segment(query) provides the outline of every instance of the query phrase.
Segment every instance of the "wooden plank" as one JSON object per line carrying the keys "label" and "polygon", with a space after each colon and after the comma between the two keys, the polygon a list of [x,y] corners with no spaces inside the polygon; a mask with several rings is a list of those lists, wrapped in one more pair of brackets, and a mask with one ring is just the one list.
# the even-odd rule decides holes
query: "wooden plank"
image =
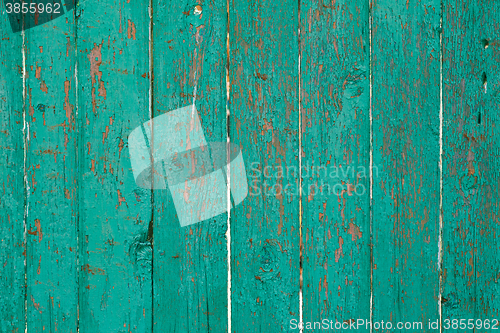
{"label": "wooden plank", "polygon": [[249,180],[249,196],[231,212],[231,247],[232,277],[231,288],[232,310],[232,332],[275,332],[288,330],[291,318],[299,318],[299,172],[298,37],[298,1],[273,1],[265,0],[257,2],[235,0],[230,2],[229,20],[230,48],[230,60],[229,67],[231,96],[230,111],[230,140],[241,147]]}
{"label": "wooden plank", "polygon": [[463,332],[459,322],[452,320],[471,319],[482,321],[490,320],[490,327],[476,326],[478,332],[494,332],[491,320],[499,317],[500,303],[498,282],[500,265],[500,253],[498,245],[500,200],[499,152],[500,133],[498,109],[500,105],[500,42],[498,13],[500,6],[496,1],[456,1],[448,0],[444,2],[443,25],[443,114],[444,118],[443,137],[443,288],[442,298],[443,328],[450,332]]}
{"label": "wooden plank", "polygon": [[[227,330],[227,257],[225,233],[227,228],[227,213],[199,223],[181,227],[170,190],[154,190],[154,330],[170,332],[222,332]],[[195,104],[206,140],[212,142],[227,140],[226,121],[226,79],[225,75],[226,55],[226,2],[222,0],[193,2],[153,2],[154,83],[153,114],[157,117],[179,108]],[[160,136],[155,138],[159,142],[167,138]]]}
{"label": "wooden plank", "polygon": [[[373,92],[372,98],[373,166],[379,169],[373,180],[373,321],[390,321],[395,326],[400,322],[422,322],[423,332],[431,331],[427,325],[429,319],[436,320],[439,316],[437,298],[439,294],[438,264],[440,176],[439,171],[440,49],[440,2],[435,0],[415,0],[404,2],[395,2],[391,0],[379,0],[373,6],[372,46]],[[416,326],[412,326],[413,332],[420,329]]]}
{"label": "wooden plank", "polygon": [[25,184],[23,174],[24,165],[23,110],[23,67],[22,52],[23,42],[21,34],[13,34],[8,23],[7,15],[0,15],[0,22],[0,149],[0,190],[0,255],[0,332],[23,332],[25,328],[25,261],[26,255],[24,233],[25,191]]}
{"label": "wooden plank", "polygon": [[303,256],[304,323],[319,322],[325,318],[343,323],[352,319],[370,319],[370,174],[369,61],[369,7],[366,1],[341,1],[326,3],[322,1],[301,1],[301,39],[302,43],[301,98],[303,121],[302,149],[304,155],[302,162],[303,194],[302,198],[304,247]]}
{"label": "wooden plank", "polygon": [[75,60],[75,21],[73,15],[68,15],[24,31],[26,50],[26,92],[25,103],[28,140],[26,155],[27,198],[28,212],[26,220],[27,238],[27,332],[57,331],[77,333],[78,278],[77,269],[78,164],[77,158],[78,126],[75,115],[76,95]]}
{"label": "wooden plank", "polygon": [[106,0],[97,2],[89,1],[81,3],[77,9],[78,21],[78,104],[80,131],[79,153],[80,165],[80,226],[79,230],[80,262],[80,287],[79,332],[112,332],[121,331],[150,332],[152,323],[151,304],[151,248],[148,238],[148,226],[152,215],[151,192],[137,186],[133,175],[128,148],[128,135],[138,126],[149,119],[149,33],[150,21],[147,1]]}

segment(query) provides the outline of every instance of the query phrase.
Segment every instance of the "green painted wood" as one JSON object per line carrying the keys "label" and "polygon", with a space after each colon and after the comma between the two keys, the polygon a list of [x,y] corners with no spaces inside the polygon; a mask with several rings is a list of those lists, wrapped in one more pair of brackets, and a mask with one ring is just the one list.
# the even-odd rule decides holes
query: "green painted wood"
{"label": "green painted wood", "polygon": [[75,61],[75,23],[73,15],[68,15],[25,31],[26,91],[25,104],[28,141],[26,152],[26,165],[28,213],[26,219],[27,241],[27,332],[77,332],[78,278],[77,280],[78,182],[77,146],[78,140],[78,126],[75,115],[76,96]]}
{"label": "green painted wood", "polygon": [[[181,228],[169,189],[154,191],[154,288],[154,331],[169,332],[223,332],[227,330],[227,244],[225,236],[227,228],[227,213],[208,220]],[[159,116],[176,109],[195,103],[207,142],[227,141],[226,120],[226,30],[226,2],[222,0],[213,0],[202,2],[153,2],[153,51],[154,71],[153,116]],[[196,15],[194,6],[200,6],[201,13]]]}
{"label": "green painted wood", "polygon": [[[498,319],[500,306],[498,279],[500,266],[498,241],[500,196],[499,155],[500,132],[499,128],[500,84],[500,42],[498,13],[500,9],[500,3],[493,1],[454,1],[448,0],[444,2],[443,25],[443,113],[444,117],[443,138],[443,284],[442,304],[443,320],[464,319]],[[449,332],[464,332],[459,326],[452,326]],[[477,327],[476,332],[490,332],[495,330]]]}
{"label": "green painted wood", "polygon": [[[428,319],[437,320],[441,304],[442,319],[491,319],[499,317],[499,251],[496,243],[499,217],[498,130],[500,42],[498,20],[499,5],[493,1],[417,0],[400,3],[384,0],[372,3],[372,139],[369,126],[369,2],[270,2],[226,1],[163,3],[153,1],[152,22],[148,12],[149,0],[82,1],[75,12],[22,33],[12,34],[5,14],[0,21],[0,145],[1,149],[0,244],[0,332],[34,332],[152,332],[227,332],[277,332],[290,330],[290,320],[299,319],[300,243],[300,206],[302,215],[304,321],[316,321],[325,318],[342,322],[370,318],[370,290],[373,294],[373,321],[422,321],[426,332]],[[147,120],[195,102],[207,141],[225,141],[228,137],[242,148],[251,194],[231,212],[231,324],[228,320],[227,213],[182,229],[169,190],[145,190],[136,185],[131,168],[127,139],[132,130]],[[440,51],[443,57],[443,180],[442,283],[439,283],[440,127]],[[370,142],[373,138],[373,199],[370,207],[369,188]],[[230,81],[230,123],[226,123],[226,65]],[[302,168],[302,198],[298,193],[300,164]],[[152,68],[150,73],[150,31],[152,27]],[[23,88],[23,37],[26,69]],[[302,64],[299,83],[299,45]],[[341,195],[319,191],[341,190]],[[299,120],[299,84],[302,116]],[[373,256],[370,260],[370,238],[373,242]],[[23,172],[26,163],[26,192]],[[231,46],[226,50],[226,34]]]}
{"label": "green painted wood", "polygon": [[321,1],[301,1],[301,33],[302,49],[301,78],[302,132],[302,162],[303,194],[302,198],[303,216],[303,272],[304,322],[318,322],[325,318],[343,323],[352,319],[370,319],[370,176],[369,59],[369,3],[365,1],[335,1],[328,3]]}
{"label": "green painted wood", "polygon": [[151,308],[151,249],[147,239],[148,226],[152,216],[151,192],[137,187],[132,172],[127,139],[132,130],[149,119],[149,25],[148,1],[107,0],[103,1],[85,1],[77,8],[78,46],[78,119],[80,131],[79,151],[80,175],[79,254],[80,282],[79,332],[151,332],[152,317]]}
{"label": "green painted wood", "polygon": [[12,33],[6,15],[0,15],[0,22],[0,158],[1,162],[0,167],[0,270],[0,332],[25,332],[25,264],[26,252],[24,236],[25,184],[23,174],[24,164],[23,111],[22,48],[22,35]]}
{"label": "green painted wood", "polygon": [[398,2],[389,0],[375,2],[372,8],[373,21],[372,30],[372,90],[373,166],[378,168],[378,176],[374,173],[372,206],[373,212],[372,228],[373,232],[373,321],[390,321],[395,325],[400,321],[423,322],[423,331],[430,331],[427,326],[428,320],[439,318],[437,298],[439,294],[438,262],[440,177],[439,170],[440,47],[440,2],[434,0]]}
{"label": "green painted wood", "polygon": [[276,332],[289,330],[290,319],[299,318],[299,155],[298,55],[298,1],[265,1],[253,2],[237,0],[230,3],[229,19],[230,51],[229,73],[231,94],[230,113],[230,140],[241,147],[249,180],[249,196],[231,212],[231,247],[232,277],[231,288],[232,310],[232,332]]}

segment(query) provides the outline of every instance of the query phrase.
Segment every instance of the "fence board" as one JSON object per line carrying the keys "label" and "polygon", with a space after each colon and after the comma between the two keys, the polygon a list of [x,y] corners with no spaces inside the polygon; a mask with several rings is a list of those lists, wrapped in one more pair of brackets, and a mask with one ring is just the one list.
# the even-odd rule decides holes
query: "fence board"
{"label": "fence board", "polygon": [[369,64],[369,3],[365,1],[341,1],[325,3],[321,1],[301,1],[302,80],[301,101],[302,105],[303,193],[302,201],[303,209],[304,261],[303,266],[304,322],[319,322],[324,318],[343,323],[352,319],[370,319],[370,173]]}
{"label": "fence board", "polygon": [[298,104],[298,1],[267,1],[251,2],[235,0],[230,2],[229,21],[230,47],[230,60],[229,67],[231,91],[230,116],[230,140],[241,147],[249,180],[249,196],[231,212],[232,284],[232,332],[272,332],[289,330],[290,319],[299,318],[299,131]]}
{"label": "fence board", "polygon": [[395,324],[400,321],[423,322],[423,332],[432,331],[427,328],[428,319],[436,320],[439,316],[437,299],[439,292],[438,263],[439,219],[439,159],[440,53],[439,35],[440,21],[440,2],[433,0],[399,2],[380,0],[373,4],[372,49],[373,89],[372,109],[373,125],[373,165],[380,171],[373,184],[373,321],[390,321]]}
{"label": "fence board", "polygon": [[88,0],[80,4],[77,10],[78,20],[78,103],[80,134],[79,149],[80,171],[80,225],[79,229],[80,265],[80,332],[112,332],[127,331],[146,332],[151,331],[151,247],[147,239],[148,226],[152,217],[151,192],[136,186],[132,172],[127,139],[132,130],[149,119],[149,24],[148,1],[105,0],[97,2]]}
{"label": "fence board", "polygon": [[75,62],[75,20],[72,14],[25,31],[26,66],[26,90],[25,103],[28,140],[26,155],[27,198],[28,212],[26,221],[27,235],[27,332],[58,331],[77,333],[78,282],[77,277],[77,263],[78,173],[77,156],[78,126],[75,115],[76,95]]}
{"label": "fence board", "polygon": [[0,205],[0,332],[23,332],[25,328],[25,267],[26,251],[24,235],[25,193],[25,183],[23,174],[24,164],[23,113],[23,65],[22,52],[23,42],[21,34],[13,34],[8,23],[7,15],[0,15],[0,22],[0,150]]}
{"label": "fence board", "polygon": [[[227,213],[181,228],[170,190],[154,190],[154,330],[169,332],[223,332],[227,330],[227,254],[225,233],[227,229]],[[173,3],[153,2],[153,50],[154,72],[153,117],[157,117],[175,109],[195,104],[207,142],[226,141],[226,90],[225,85],[226,43],[226,2],[222,0],[192,2],[182,1]],[[169,139],[156,136],[154,141]]]}
{"label": "fence board", "polygon": [[[500,78],[500,44],[498,14],[500,7],[497,1],[454,1],[448,0],[444,2],[443,29],[443,113],[444,117],[443,138],[443,223],[443,292],[442,296],[443,328],[451,324],[450,332],[464,332],[463,327],[444,320],[477,319],[484,320],[498,319],[500,304],[498,283],[499,251],[497,240],[499,232],[499,158],[499,143],[500,138],[498,109],[500,102],[499,88]],[[476,331],[486,332],[494,330],[477,327]]]}

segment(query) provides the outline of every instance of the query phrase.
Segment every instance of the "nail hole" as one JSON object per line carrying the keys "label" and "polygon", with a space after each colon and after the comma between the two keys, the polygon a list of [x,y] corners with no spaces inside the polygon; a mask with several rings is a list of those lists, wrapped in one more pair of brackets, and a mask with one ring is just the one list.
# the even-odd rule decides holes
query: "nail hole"
{"label": "nail hole", "polygon": [[478,124],[481,124],[481,112],[479,112],[478,117]]}
{"label": "nail hole", "polygon": [[196,5],[193,10],[194,15],[198,16],[199,15],[202,13],[202,6],[200,5]]}
{"label": "nail hole", "polygon": [[483,72],[482,77],[482,82],[484,89],[485,94],[487,91],[487,76],[485,72]]}
{"label": "nail hole", "polygon": [[487,49],[489,45],[489,41],[486,39],[482,39],[482,43],[484,48]]}

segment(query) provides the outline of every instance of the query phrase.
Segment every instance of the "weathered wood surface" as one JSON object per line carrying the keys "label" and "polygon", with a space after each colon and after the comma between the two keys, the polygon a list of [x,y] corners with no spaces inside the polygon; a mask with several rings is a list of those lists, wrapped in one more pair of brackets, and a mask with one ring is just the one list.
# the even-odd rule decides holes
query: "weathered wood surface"
{"label": "weathered wood surface", "polygon": [[[223,214],[205,221],[181,228],[170,190],[154,190],[154,223],[153,227],[154,253],[153,265],[154,331],[165,332],[225,332],[228,326],[227,315],[227,241],[225,235],[227,228],[227,214]],[[182,1],[178,2],[153,2],[153,20],[153,94],[152,117],[157,117],[175,109],[195,104],[207,142],[223,142],[227,141],[226,120],[226,33],[227,27],[226,2],[222,0],[213,0],[199,3]],[[168,138],[155,137],[159,142]]]}
{"label": "weathered wood surface", "polygon": [[357,2],[345,1],[325,3],[321,1],[303,1],[301,5],[301,81],[302,128],[303,230],[303,270],[304,318],[306,322],[327,318],[341,323],[359,318],[370,319],[370,168],[369,67],[370,54],[369,43],[369,11],[368,2]]}
{"label": "weathered wood surface", "polygon": [[232,281],[231,286],[232,312],[232,332],[276,332],[289,330],[289,319],[299,317],[299,139],[298,86],[298,1],[284,1],[280,2],[269,0],[254,2],[236,0],[230,2],[229,14],[230,54],[229,68],[231,96],[229,133],[231,141],[242,147],[249,183],[249,196],[231,214]]}
{"label": "weathered wood surface", "polygon": [[[500,307],[499,288],[499,246],[498,241],[500,205],[499,146],[500,140],[499,119],[500,93],[500,74],[499,3],[494,1],[451,1],[443,1],[443,113],[444,117],[443,136],[443,243],[443,286],[442,299],[443,319],[498,319]],[[449,332],[464,332],[460,327],[454,326]],[[476,330],[482,332],[495,332],[490,328]]]}
{"label": "weathered wood surface", "polygon": [[[499,154],[499,4],[492,0],[330,1],[231,1],[165,2],[141,0],[80,1],[75,11],[22,32],[12,32],[4,6],[0,22],[0,158],[1,194],[0,199],[0,332],[168,332],[291,332],[290,320],[318,321],[324,318],[344,323],[359,319],[378,321],[421,321],[426,332],[428,320],[499,318],[498,278]],[[181,228],[170,190],[143,189],[134,182],[127,140],[133,130],[150,119],[195,103],[208,142],[230,141],[241,147],[251,193],[233,210],[202,222]]]}
{"label": "weathered wood surface", "polygon": [[24,115],[23,100],[23,61],[22,55],[23,39],[20,34],[12,34],[7,18],[3,14],[0,20],[0,163],[0,304],[0,332],[23,332],[25,327],[25,299],[26,293],[25,272],[26,247],[24,233],[25,196],[24,161],[24,126],[23,119]]}
{"label": "weathered wood surface", "polygon": [[78,318],[78,293],[79,287],[77,263],[78,239],[79,192],[78,143],[79,125],[75,114],[76,96],[76,29],[74,16],[68,15],[38,27],[24,31],[25,57],[25,97],[24,102],[27,143],[26,150],[27,204],[26,228],[27,270],[27,332],[59,331],[77,333]]}
{"label": "weathered wood surface", "polygon": [[136,186],[132,172],[127,139],[132,130],[149,119],[149,17],[147,1],[106,0],[97,2],[85,1],[76,9],[77,21],[78,105],[79,141],[78,145],[79,163],[79,277],[80,288],[79,327],[80,332],[151,332],[152,312],[150,247],[145,237],[152,214],[151,192]]}
{"label": "weathered wood surface", "polygon": [[389,320],[394,323],[406,321],[421,321],[425,327],[419,331],[429,331],[427,325],[429,319],[439,319],[438,303],[439,287],[438,260],[440,185],[439,161],[440,55],[440,2],[435,0],[396,2],[389,0],[377,0],[372,6],[372,111],[373,167],[377,171],[373,176],[372,224],[373,250],[373,321]]}

